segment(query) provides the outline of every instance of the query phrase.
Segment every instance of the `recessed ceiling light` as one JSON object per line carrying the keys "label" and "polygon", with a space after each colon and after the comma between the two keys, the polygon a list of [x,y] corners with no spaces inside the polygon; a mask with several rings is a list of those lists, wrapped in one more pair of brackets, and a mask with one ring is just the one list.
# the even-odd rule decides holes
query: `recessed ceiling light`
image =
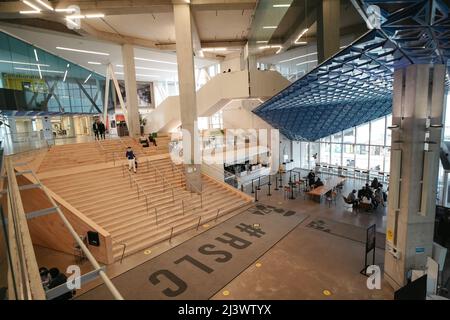
{"label": "recessed ceiling light", "polygon": [[28,65],[32,65],[36,66],[38,65],[46,67],[49,67],[49,65],[45,64],[30,63],[26,62],[11,61],[7,60],[0,60],[0,63],[8,63],[15,64]]}
{"label": "recessed ceiling light", "polygon": [[65,17],[67,18],[65,19],[83,19],[86,17],[83,15],[70,15]]}
{"label": "recessed ceiling light", "polygon": [[261,41],[256,41],[256,43],[262,43],[260,44],[264,43],[268,43],[270,41],[266,40],[259,40]]}
{"label": "recessed ceiling light", "polygon": [[31,71],[37,72],[42,71],[40,72],[55,73],[61,73],[61,74],[65,72],[61,71],[53,70],[46,70],[40,69],[42,70],[29,68],[15,67],[14,69],[20,70]]}
{"label": "recessed ceiling light", "polygon": [[278,27],[276,26],[263,26],[263,29],[275,29]]}
{"label": "recessed ceiling light", "polygon": [[155,62],[160,63],[164,63],[173,65],[177,65],[177,63],[175,62],[162,61],[158,60],[143,58],[135,57],[135,60],[144,61]]}
{"label": "recessed ceiling light", "polygon": [[36,11],[40,11],[41,9],[37,6],[33,4],[27,0],[22,0],[23,4],[24,3]]}
{"label": "recessed ceiling light", "polygon": [[100,65],[103,63],[97,62],[88,61],[88,64],[96,65]]}
{"label": "recessed ceiling light", "polygon": [[90,51],[86,50],[78,49],[63,47],[57,47],[55,48],[59,50],[72,51],[82,53],[92,54],[99,55],[109,56],[109,53],[100,52],[94,51]]}
{"label": "recessed ceiling light", "polygon": [[37,2],[49,10],[53,11],[54,10],[53,7],[52,7],[47,3],[41,0],[36,0]]}
{"label": "recessed ceiling light", "polygon": [[269,49],[278,48],[277,52],[274,54],[278,54],[281,50],[283,47],[280,45],[271,45],[267,46],[262,46],[258,48],[262,50],[267,49]]}
{"label": "recessed ceiling light", "polygon": [[99,13],[95,14],[88,14],[84,16],[87,18],[101,18],[105,17],[105,14]]}
{"label": "recessed ceiling light", "polygon": [[[136,76],[152,77],[160,77],[159,75],[155,75],[141,74],[136,74]],[[124,74],[123,72],[115,72],[115,74],[121,75],[125,75]]]}
{"label": "recessed ceiling light", "polygon": [[63,82],[65,82],[67,75],[68,71],[66,68],[64,75]]}
{"label": "recessed ceiling light", "polygon": [[305,29],[301,32],[297,38],[294,43],[297,44],[306,44],[306,42],[299,42],[300,38],[310,29],[307,28]]}
{"label": "recessed ceiling light", "polygon": [[36,62],[40,62],[39,61],[36,49],[34,49],[34,53]]}
{"label": "recessed ceiling light", "polygon": [[84,82],[84,84],[91,78],[92,74],[91,72],[87,77]]}
{"label": "recessed ceiling light", "polygon": [[42,12],[39,10],[31,10],[29,11],[19,11],[20,14],[38,14]]}
{"label": "recessed ceiling light", "polygon": [[290,7],[290,4],[274,4],[273,7],[278,8]]}
{"label": "recessed ceiling light", "polygon": [[[135,69],[142,70],[149,70],[156,71],[167,72],[171,72],[175,73],[178,71],[174,70],[162,69],[147,67],[135,66]],[[123,68],[123,65],[119,64],[117,64],[116,67],[121,68]]]}
{"label": "recessed ceiling light", "polygon": [[62,8],[58,9],[58,8],[54,10],[57,12],[74,12],[77,11],[73,8]]}
{"label": "recessed ceiling light", "polygon": [[228,49],[223,47],[222,47],[219,47],[215,48],[206,48],[202,49],[202,51],[211,52],[221,51],[225,51]]}

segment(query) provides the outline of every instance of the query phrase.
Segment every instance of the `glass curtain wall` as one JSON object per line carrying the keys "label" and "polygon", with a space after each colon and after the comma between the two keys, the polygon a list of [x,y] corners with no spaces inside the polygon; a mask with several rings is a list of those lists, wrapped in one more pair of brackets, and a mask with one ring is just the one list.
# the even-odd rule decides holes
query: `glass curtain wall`
{"label": "glass curtain wall", "polygon": [[0,110],[35,111],[74,113],[101,113],[103,109],[103,102],[105,81],[104,77],[91,71],[45,51],[0,31]]}
{"label": "glass curtain wall", "polygon": [[390,131],[386,128],[391,125],[392,117],[389,115],[356,127],[350,128],[319,140],[315,142],[300,142],[300,163],[302,168],[308,169],[312,169],[317,163],[329,165],[353,168],[361,170],[366,170],[382,172],[389,172],[390,158]]}

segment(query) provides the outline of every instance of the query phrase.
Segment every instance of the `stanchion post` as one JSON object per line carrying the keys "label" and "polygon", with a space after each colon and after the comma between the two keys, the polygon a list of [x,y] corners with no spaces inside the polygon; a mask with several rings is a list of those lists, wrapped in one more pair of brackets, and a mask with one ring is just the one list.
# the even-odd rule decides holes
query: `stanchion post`
{"label": "stanchion post", "polygon": [[173,233],[173,228],[172,226],[169,240],[169,242],[170,244],[172,239]]}
{"label": "stanchion post", "polygon": [[201,215],[198,220],[198,223],[196,228],[197,232],[200,224],[201,218]]}
{"label": "stanchion post", "polygon": [[255,202],[258,202],[258,190],[256,187],[255,192]]}
{"label": "stanchion post", "polygon": [[252,183],[252,188],[251,193],[254,193],[254,185],[253,180],[252,178],[251,185]]}
{"label": "stanchion post", "polygon": [[271,196],[271,184],[270,175],[267,177],[269,177],[268,188],[268,194],[266,195]]}

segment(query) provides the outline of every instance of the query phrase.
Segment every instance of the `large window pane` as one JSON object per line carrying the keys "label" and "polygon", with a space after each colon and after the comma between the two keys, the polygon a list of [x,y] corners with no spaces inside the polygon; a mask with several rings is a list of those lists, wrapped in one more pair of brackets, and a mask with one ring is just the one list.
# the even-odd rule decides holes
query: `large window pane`
{"label": "large window pane", "polygon": [[364,124],[356,128],[356,143],[359,144],[369,144],[369,134],[370,136],[369,127],[369,123],[365,124]]}
{"label": "large window pane", "polygon": [[354,144],[355,142],[355,128],[350,128],[352,129],[348,129],[343,132],[343,142],[346,143]]}
{"label": "large window pane", "polygon": [[380,146],[384,145],[384,141],[385,131],[386,130],[385,125],[385,119],[384,117],[371,122],[371,129],[370,140],[371,138],[370,144],[373,145],[380,145]]}
{"label": "large window pane", "polygon": [[342,144],[338,144],[332,143],[331,146],[331,160],[330,164],[337,166],[341,166],[341,160],[342,148]]}
{"label": "large window pane", "polygon": [[307,142],[301,142],[300,145],[300,155],[301,159],[300,160],[300,164],[301,168],[305,168],[307,169],[311,168],[309,166],[309,143]]}
{"label": "large window pane", "polygon": [[391,149],[390,147],[386,147],[384,151],[384,172],[390,173],[390,159]]}
{"label": "large window pane", "polygon": [[320,163],[324,163],[329,164],[330,160],[330,143],[321,143],[320,146]]}
{"label": "large window pane", "polygon": [[341,143],[342,141],[342,132],[338,132],[340,133],[333,134],[331,137],[331,142],[337,143]]}
{"label": "large window pane", "polygon": [[320,161],[318,157],[319,149],[319,143],[311,142],[310,145],[310,151],[309,162],[309,166],[310,168],[314,168],[316,163],[317,163]]}
{"label": "large window pane", "polygon": [[355,154],[354,145],[352,144],[344,144],[343,147],[343,164],[341,165],[348,167],[354,167],[355,165]]}
{"label": "large window pane", "polygon": [[371,146],[370,149],[370,160],[369,169],[375,171],[382,171],[383,169],[384,156],[383,151],[384,148],[380,146]]}
{"label": "large window pane", "polygon": [[355,167],[359,169],[366,170],[368,169],[368,163],[369,147],[366,145],[357,145],[355,148],[355,156],[356,154],[355,163]]}

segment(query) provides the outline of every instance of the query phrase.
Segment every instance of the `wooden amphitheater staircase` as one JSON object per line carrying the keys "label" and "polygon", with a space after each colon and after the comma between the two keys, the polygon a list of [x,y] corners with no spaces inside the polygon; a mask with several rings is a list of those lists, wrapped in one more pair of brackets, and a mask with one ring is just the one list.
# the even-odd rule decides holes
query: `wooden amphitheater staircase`
{"label": "wooden amphitheater staircase", "polygon": [[[187,190],[185,177],[179,166],[173,164],[165,148],[159,138],[160,149],[141,148],[137,142],[130,139],[102,141],[104,152],[125,152],[123,148],[130,145],[141,154],[137,174],[129,172],[124,162],[115,161],[113,166],[110,159],[105,160],[96,143],[58,146],[63,154],[50,150],[49,159],[45,158],[40,167],[40,172],[57,168],[72,168],[76,165],[81,166],[92,162],[84,162],[81,155],[95,155],[97,161],[106,161],[105,168],[81,171],[70,174],[48,175],[42,179],[43,184],[55,193],[111,234],[113,242],[113,254],[115,260],[148,248],[169,238],[220,216],[232,214],[251,203],[252,199],[243,193],[203,174],[203,187],[201,192],[192,192]],[[50,159],[61,161],[56,165],[51,163]],[[79,159],[74,153],[80,153]]]}
{"label": "wooden amphitheater staircase", "polygon": [[98,163],[113,162],[124,158],[127,146],[131,146],[138,157],[164,154],[168,154],[168,145],[170,141],[170,136],[166,134],[160,134],[156,140],[157,146],[144,147],[135,139],[128,137],[121,137],[91,142],[71,144],[57,145],[51,146],[41,163],[39,168],[39,172],[43,172],[68,169],[80,166],[90,165]]}

